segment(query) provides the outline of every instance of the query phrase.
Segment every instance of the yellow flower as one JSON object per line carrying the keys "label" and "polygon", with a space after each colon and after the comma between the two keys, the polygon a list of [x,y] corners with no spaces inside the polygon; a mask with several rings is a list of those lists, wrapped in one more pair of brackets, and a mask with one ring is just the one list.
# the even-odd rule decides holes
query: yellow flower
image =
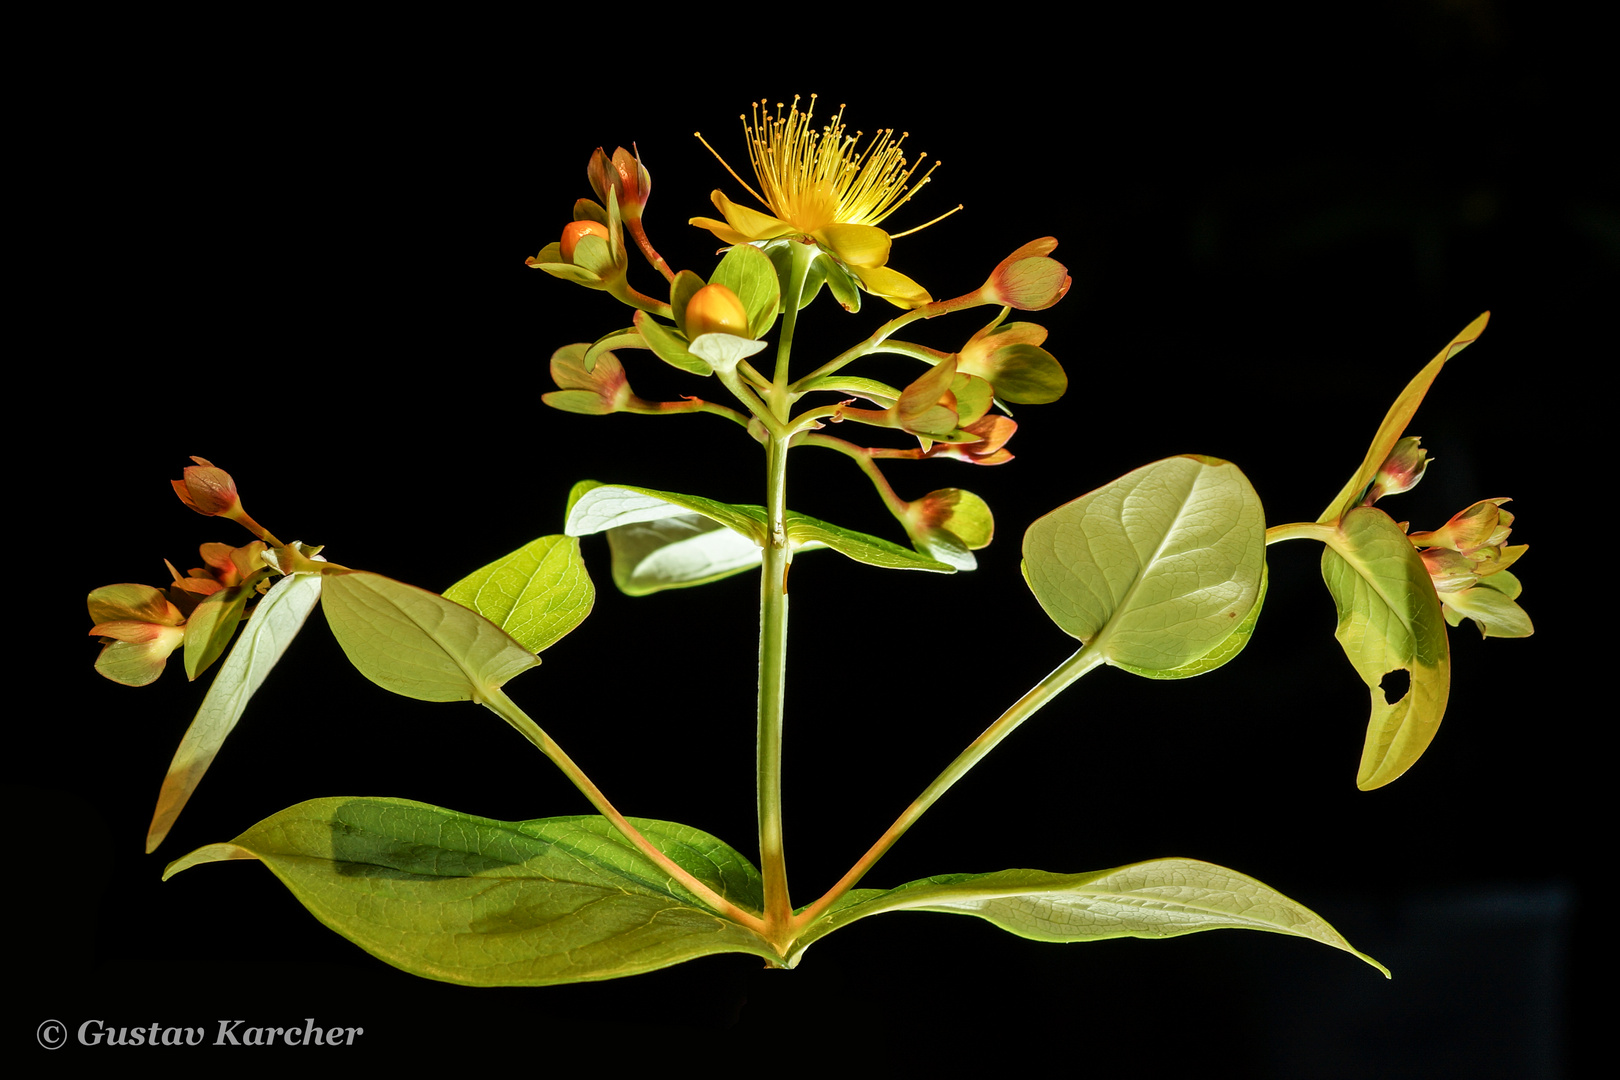
{"label": "yellow flower", "polygon": [[722,164],[770,213],[764,213],[732,202],[718,189],[710,198],[725,220],[697,217],[689,223],[707,229],[726,244],[757,244],[794,239],[815,244],[855,275],[865,291],[911,309],[930,302],[929,293],[911,279],[887,267],[891,235],[877,226],[928,181],[932,168],[912,186],[910,182],[925,154],[909,167],[901,147],[907,135],[895,139],[892,128],[877,132],[863,151],[855,149],[861,133],[846,135],[841,106],[833,121],[817,131],[812,126],[815,94],[804,112],[797,110],[797,96],[786,114],[762,117],[756,103],[752,122],[743,117],[751,164],[761,191],[750,186],[720,158]]}

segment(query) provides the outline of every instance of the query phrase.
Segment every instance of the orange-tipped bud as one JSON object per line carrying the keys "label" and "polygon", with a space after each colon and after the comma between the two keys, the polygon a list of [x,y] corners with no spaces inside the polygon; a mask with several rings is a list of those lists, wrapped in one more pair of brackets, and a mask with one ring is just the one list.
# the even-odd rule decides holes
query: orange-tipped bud
{"label": "orange-tipped bud", "polygon": [[232,476],[205,459],[193,456],[191,460],[197,464],[184,468],[182,480],[170,481],[182,502],[195,511],[206,516],[233,516],[239,507],[239,497]]}
{"label": "orange-tipped bud", "polygon": [[685,312],[686,335],[690,341],[706,333],[722,333],[752,339],[747,311],[739,298],[726,285],[710,284],[698,290],[689,302]]}
{"label": "orange-tipped bud", "polygon": [[591,235],[599,237],[605,242],[611,243],[610,231],[607,225],[591,220],[579,220],[570,223],[563,229],[560,241],[561,254],[565,260],[572,262],[577,245],[586,236]]}

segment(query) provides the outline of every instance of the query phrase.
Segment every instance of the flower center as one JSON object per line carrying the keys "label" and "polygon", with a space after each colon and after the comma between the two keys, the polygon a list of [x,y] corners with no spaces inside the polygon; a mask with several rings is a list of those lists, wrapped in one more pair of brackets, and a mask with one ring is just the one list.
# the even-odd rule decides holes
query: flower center
{"label": "flower center", "polygon": [[[776,217],[807,234],[830,224],[877,225],[928,182],[937,160],[913,187],[910,181],[927,154],[921,154],[909,168],[902,147],[906,132],[895,138],[892,128],[877,132],[863,150],[855,149],[864,133],[847,134],[842,119],[843,105],[830,123],[817,130],[812,123],[815,95],[811,95],[810,105],[801,113],[796,96],[785,115],[779,102],[775,117],[760,114],[765,101],[754,104],[752,121],[743,116],[750,161],[761,188],[758,192],[737,177]],[[737,173],[720,159],[734,177]]]}

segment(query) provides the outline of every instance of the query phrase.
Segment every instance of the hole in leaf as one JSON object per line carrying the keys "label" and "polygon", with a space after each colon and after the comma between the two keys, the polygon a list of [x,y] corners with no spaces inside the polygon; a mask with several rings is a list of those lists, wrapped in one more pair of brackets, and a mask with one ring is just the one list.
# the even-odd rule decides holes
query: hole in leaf
{"label": "hole in leaf", "polygon": [[1406,695],[1410,686],[1410,675],[1405,669],[1397,669],[1384,674],[1380,684],[1380,689],[1387,703],[1394,704]]}

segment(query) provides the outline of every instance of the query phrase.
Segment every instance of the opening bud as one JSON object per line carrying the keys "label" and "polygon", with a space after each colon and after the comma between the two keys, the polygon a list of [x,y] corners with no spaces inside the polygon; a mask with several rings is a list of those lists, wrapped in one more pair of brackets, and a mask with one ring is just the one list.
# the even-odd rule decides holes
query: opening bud
{"label": "opening bud", "polygon": [[706,333],[723,333],[752,340],[747,311],[737,295],[724,285],[710,284],[698,290],[687,305],[685,313],[686,335],[691,341]]}
{"label": "opening bud", "polygon": [[611,243],[611,235],[607,225],[591,220],[572,221],[563,229],[560,241],[560,251],[565,260],[572,262],[577,245],[586,236],[597,236],[607,243]]}

